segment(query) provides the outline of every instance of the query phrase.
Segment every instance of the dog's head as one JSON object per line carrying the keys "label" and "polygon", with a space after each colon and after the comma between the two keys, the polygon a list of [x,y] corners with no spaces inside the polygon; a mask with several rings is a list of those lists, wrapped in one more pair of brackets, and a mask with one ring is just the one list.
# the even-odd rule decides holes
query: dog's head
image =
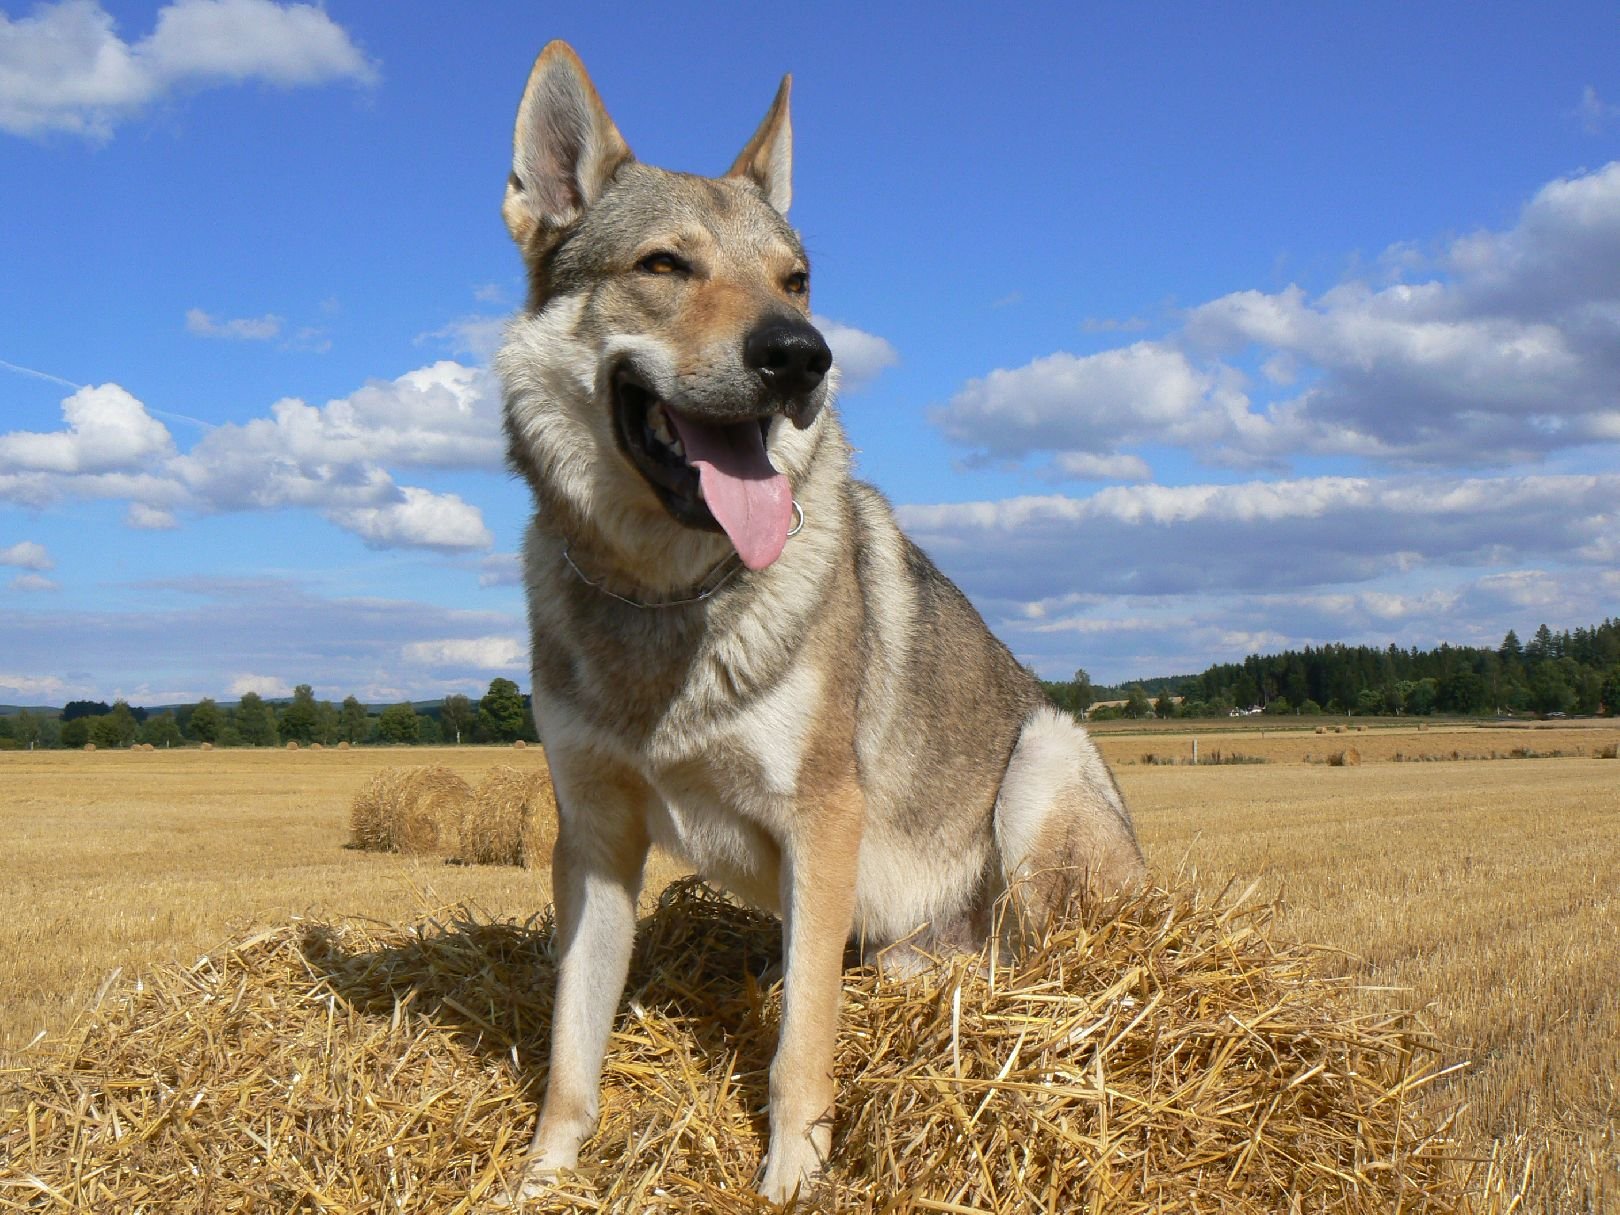
{"label": "dog's head", "polygon": [[670,172],[636,162],[572,49],[555,41],[538,56],[520,104],[503,216],[527,263],[531,287],[527,311],[514,325],[498,362],[507,386],[507,423],[514,463],[540,487],[576,499],[587,490],[593,501],[573,505],[600,520],[610,499],[622,514],[646,516],[629,505],[635,501],[686,528],[725,533],[750,569],[772,564],[783,548],[792,518],[795,464],[809,458],[809,436],[832,393],[831,352],[809,318],[809,265],[800,240],[784,218],[791,196],[790,79],[785,78],[765,119],[726,175],[715,179]]}

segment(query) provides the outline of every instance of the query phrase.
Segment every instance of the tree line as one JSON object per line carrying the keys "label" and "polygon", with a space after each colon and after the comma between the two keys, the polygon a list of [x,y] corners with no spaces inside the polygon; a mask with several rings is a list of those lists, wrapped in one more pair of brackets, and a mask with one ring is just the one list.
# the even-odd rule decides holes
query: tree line
{"label": "tree line", "polygon": [[420,709],[406,701],[373,712],[352,694],[339,703],[316,699],[310,684],[298,685],[289,701],[274,702],[248,691],[237,704],[222,706],[212,698],[156,712],[124,702],[69,701],[58,715],[24,711],[0,718],[0,749],[81,747],[117,748],[146,743],[160,748],[206,743],[222,747],[352,744],[422,745],[448,743],[510,743],[517,740],[538,741],[529,700],[512,680],[497,677],[478,701],[460,693]]}
{"label": "tree line", "polygon": [[[1543,623],[1526,643],[1511,629],[1496,648],[1441,645],[1433,649],[1328,645],[1246,657],[1242,662],[1215,664],[1200,674],[1161,678],[1116,688],[1096,688],[1082,669],[1069,681],[1046,682],[1047,695],[1061,708],[1093,717],[1205,717],[1257,710],[1268,714],[1403,715],[1614,715],[1620,711],[1620,621],[1605,619],[1600,625],[1555,633]],[[1104,700],[1123,703],[1092,707]]]}

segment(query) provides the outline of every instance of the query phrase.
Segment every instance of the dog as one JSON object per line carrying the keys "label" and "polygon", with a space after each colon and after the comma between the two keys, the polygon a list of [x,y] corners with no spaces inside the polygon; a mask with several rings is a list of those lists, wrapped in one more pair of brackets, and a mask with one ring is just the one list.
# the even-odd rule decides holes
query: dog
{"label": "dog", "polygon": [[717,179],[671,172],[635,160],[572,48],[554,41],[536,58],[518,109],[503,218],[527,265],[528,297],[497,354],[510,463],[531,485],[537,509],[524,544],[535,714],[553,776],[561,821],[553,860],[558,972],[548,1083],[518,1197],[539,1195],[576,1157],[597,1118],[601,1064],[630,959],[644,857],[655,842],[784,925],[783,1014],[769,1078],[769,1139],[757,1190],[778,1203],[811,1186],[824,1169],[831,1141],[834,1048],[846,943],[874,952],[895,941],[922,954],[979,947],[996,929],[996,901],[1014,886],[1034,914],[1137,885],[1145,870],[1129,813],[1110,772],[1079,725],[1050,706],[1036,681],[990,633],[969,601],[901,532],[883,496],[851,475],[852,454],[833,406],[836,372],[827,342],[810,320],[810,262],[786,216],[791,198],[790,76],[730,170]]}

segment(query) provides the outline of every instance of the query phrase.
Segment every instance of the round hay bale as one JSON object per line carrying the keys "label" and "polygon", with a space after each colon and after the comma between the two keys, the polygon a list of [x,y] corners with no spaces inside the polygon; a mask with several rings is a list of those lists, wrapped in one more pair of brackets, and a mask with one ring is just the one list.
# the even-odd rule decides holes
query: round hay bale
{"label": "round hay bale", "polygon": [[83,750],[87,752],[93,752],[97,750],[97,746],[92,742],[86,742],[83,746]]}
{"label": "round hay bale", "polygon": [[313,751],[323,750],[323,744],[319,742],[313,742],[309,745],[309,749]]}
{"label": "round hay bale", "polygon": [[[1192,892],[1149,890],[1114,916],[1054,925],[1015,966],[970,959],[902,980],[866,967],[846,973],[837,1069],[838,1104],[828,1179],[810,1206],[848,1211],[1054,1211],[1371,1214],[1505,1211],[1466,1160],[1479,1152],[1448,1140],[1419,1098],[1437,1069],[1428,1036],[1411,1019],[1357,1009],[1346,986],[1320,977],[1308,951],[1273,939],[1269,907],[1208,903]],[[555,965],[549,927],[490,921],[463,910],[434,913],[414,926],[303,923],[257,933],[198,962],[123,982],[62,1041],[15,1072],[0,1111],[0,1192],[65,1195],[76,1209],[146,1209],[178,1215],[301,1207],[312,1194],[326,1210],[424,1212],[487,1208],[519,1176],[544,1072]],[[556,1194],[522,1204],[525,1213],[591,1210],[725,1215],[766,1210],[750,1191],[763,1148],[761,1118],[780,1009],[780,988],[748,980],[780,955],[781,928],[687,881],[670,888],[641,932],[629,982],[636,999],[620,1014],[606,1052],[600,1126]]]}
{"label": "round hay bale", "polygon": [[1327,733],[1327,726],[1316,726],[1314,732],[1318,735],[1323,735]]}
{"label": "round hay bale", "polygon": [[512,743],[513,749],[525,749],[527,745],[526,741],[522,739],[517,739]]}
{"label": "round hay bale", "polygon": [[296,751],[300,749],[300,744],[295,740],[290,740],[285,744],[285,749],[289,751]]}
{"label": "round hay bale", "polygon": [[348,750],[352,747],[348,740],[342,740],[337,743],[337,750]]}
{"label": "round hay bale", "polygon": [[548,768],[522,770],[505,764],[492,767],[477,787],[458,832],[457,859],[470,864],[504,864],[531,867],[549,857],[555,831],[556,805]]}
{"label": "round hay bale", "polygon": [[204,751],[212,751],[214,748],[214,744],[209,741],[203,741],[200,746],[200,749]]}
{"label": "round hay bale", "polygon": [[381,770],[351,803],[351,842],[362,850],[417,854],[454,853],[458,831],[472,797],[472,789],[462,777],[444,766],[392,768]]}
{"label": "round hay bale", "polygon": [[1343,754],[1343,766],[1360,766],[1362,762],[1361,754],[1357,748],[1353,747],[1348,747]]}

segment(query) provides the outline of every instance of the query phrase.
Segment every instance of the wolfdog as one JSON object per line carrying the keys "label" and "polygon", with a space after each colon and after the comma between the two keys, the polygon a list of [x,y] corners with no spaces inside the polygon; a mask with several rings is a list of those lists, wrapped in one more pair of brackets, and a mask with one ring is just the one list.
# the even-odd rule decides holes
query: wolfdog
{"label": "wolfdog", "polygon": [[778,1047],[769,1072],[769,1139],[757,1189],[782,1202],[819,1177],[831,1146],[834,1046],[846,943],[874,952],[896,941],[919,954],[977,947],[996,929],[997,899],[1016,885],[1024,908],[1038,912],[1137,884],[1144,868],[1130,816],[1111,774],[1080,726],[1048,705],[1037,682],[990,633],[968,600],[900,530],[883,496],[851,475],[852,454],[832,403],[837,374],[828,345],[810,319],[810,262],[786,216],[791,194],[790,76],[730,170],[718,179],[665,171],[635,161],[572,48],[554,41],[536,59],[519,107],[503,217],[526,262],[529,295],[498,353],[510,463],[530,482],[537,508],[523,552],[532,639],[534,710],[554,779],[561,821],[552,866],[559,962],[548,1082],[519,1197],[542,1193],[596,1124],[603,1053],[628,972],[643,863],[652,842],[686,859],[708,879],[783,920],[784,992]]}

